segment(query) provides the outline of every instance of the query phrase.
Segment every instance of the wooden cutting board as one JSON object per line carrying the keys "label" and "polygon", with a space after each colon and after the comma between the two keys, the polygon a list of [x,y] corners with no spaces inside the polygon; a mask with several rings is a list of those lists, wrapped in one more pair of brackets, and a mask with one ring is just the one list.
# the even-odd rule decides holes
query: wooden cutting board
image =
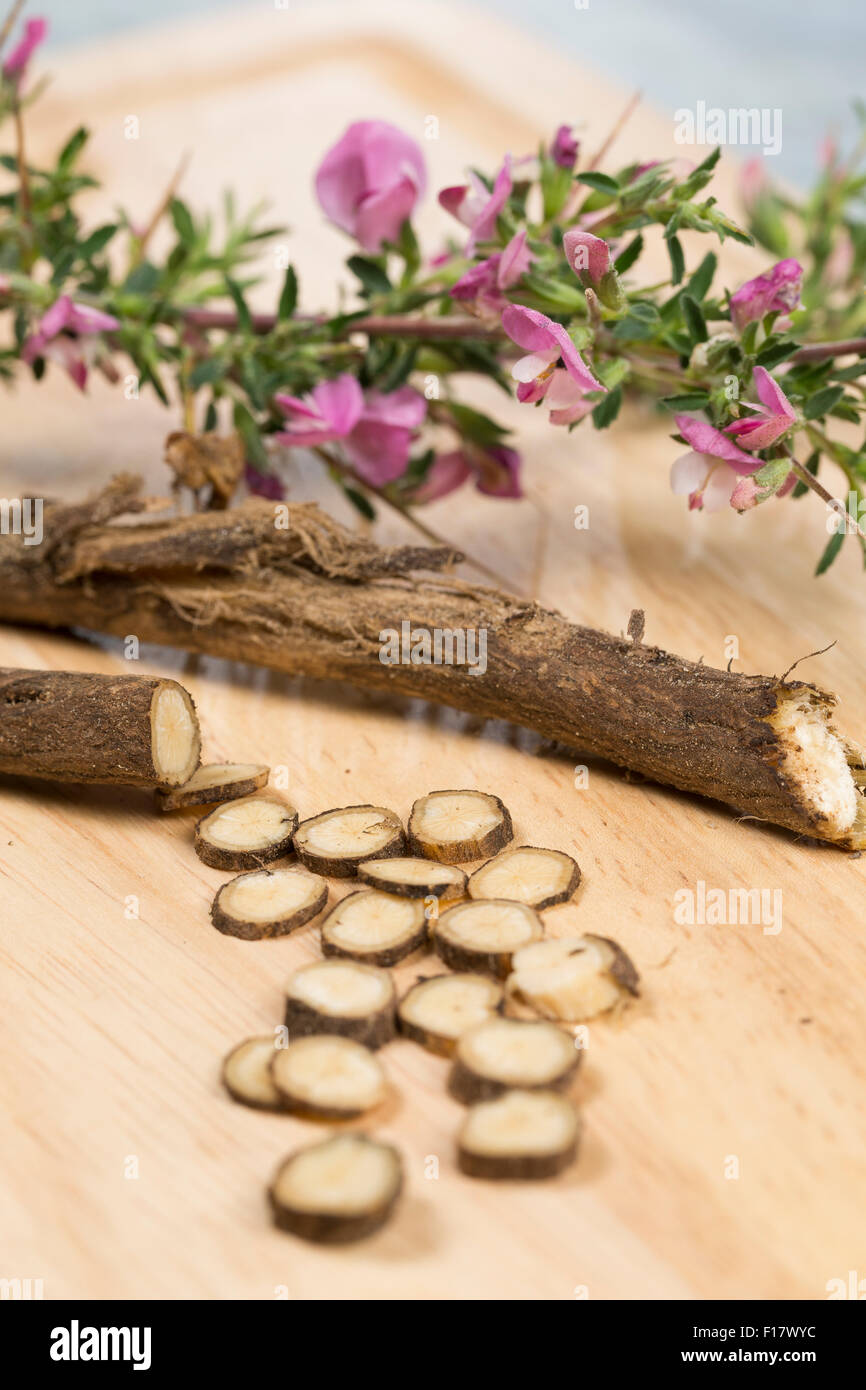
{"label": "wooden cutting board", "polygon": [[[318,952],[315,927],[277,943],[243,944],[211,929],[207,908],[222,879],[191,852],[192,817],[156,818],[146,795],[6,783],[0,791],[0,957],[4,974],[0,1108],[5,1177],[0,1202],[0,1277],[42,1279],[45,1297],[491,1299],[825,1297],[828,1280],[866,1271],[864,1232],[864,862],[736,818],[721,807],[628,781],[600,764],[576,787],[573,761],[549,755],[530,734],[446,711],[163,650],[143,649],[139,667],[125,665],[119,643],[2,629],[2,664],[162,672],[184,681],[199,703],[209,759],[261,760],[288,769],[289,793],[303,813],[369,799],[406,813],[413,798],[437,786],[476,786],[497,792],[511,808],[518,838],[576,853],[585,875],[576,901],[547,913],[551,932],[602,931],[620,939],[644,973],[644,999],[620,1020],[595,1022],[577,1095],[586,1123],[581,1159],[572,1173],[541,1187],[485,1185],[456,1174],[453,1142],[461,1111],[442,1089],[447,1064],[402,1041],[384,1054],[395,1097],[374,1127],[404,1151],[408,1188],[397,1218],[379,1237],[354,1249],[320,1251],[270,1229],[263,1190],[279,1158],[318,1132],[309,1124],[237,1108],[218,1086],[219,1060],[237,1040],[280,1023],[285,978]],[[233,184],[241,203],[266,196],[287,223],[307,310],[335,301],[346,242],[322,223],[309,189],[317,158],[351,119],[379,115],[422,137],[425,117],[438,117],[439,137],[426,143],[433,189],[454,181],[463,165],[528,152],[562,120],[584,121],[588,148],[598,146],[628,96],[489,17],[444,5],[371,3],[212,15],[171,30],[125,37],[64,57],[34,123],[31,149],[40,158],[84,115],[94,131],[90,165],[112,191],[90,199],[94,219],[119,200],[145,220],[185,148],[194,151],[183,194],[200,207]],[[466,383],[464,397],[496,408],[518,432],[530,500],[503,504],[466,493],[429,509],[424,518],[518,587],[586,622],[621,632],[634,605],[647,609],[647,640],[722,666],[737,640],[740,669],[776,671],[835,640],[833,650],[800,670],[841,695],[840,726],[863,736],[864,581],[853,549],[819,582],[811,574],[826,531],[818,502],[771,504],[752,517],[688,515],[666,484],[675,448],[658,416],[633,410],[608,434],[555,432],[535,413]],[[162,489],[161,442],[175,418],[96,382],[85,401],[62,376],[37,387],[25,382],[1,402],[0,492],[73,496],[128,467]],[[782,929],[677,924],[674,894],[698,886],[782,890]],[[679,153],[669,120],[642,110],[618,139],[621,159]],[[344,513],[310,466],[298,462],[291,489]],[[724,248],[727,284],[764,263],[744,248]],[[430,195],[420,225],[434,250],[447,224]],[[124,117],[139,116],[140,139],[124,139]],[[414,961],[396,972],[402,986],[424,967]],[[589,529],[573,527],[578,505],[589,506]]]}

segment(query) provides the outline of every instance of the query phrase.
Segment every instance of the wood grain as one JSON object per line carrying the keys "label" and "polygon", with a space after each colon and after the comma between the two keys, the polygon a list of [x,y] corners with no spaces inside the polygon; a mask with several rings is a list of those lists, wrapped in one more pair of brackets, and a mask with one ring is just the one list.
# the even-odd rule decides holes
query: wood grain
{"label": "wood grain", "polygon": [[[374,1130],[404,1151],[408,1191],[391,1226],[357,1249],[316,1250],[270,1228],[264,1190],[279,1159],[319,1128],[235,1107],[218,1087],[220,1059],[237,1040],[281,1023],[287,974],[318,955],[315,924],[286,940],[250,944],[220,936],[208,923],[209,902],[224,878],[192,853],[193,813],[159,817],[143,793],[5,782],[0,793],[0,960],[4,973],[0,1114],[6,1178],[0,1198],[0,1277],[43,1278],[46,1297],[535,1299],[737,1297],[825,1298],[827,1280],[866,1270],[860,1211],[864,1177],[863,862],[734,819],[714,805],[631,782],[598,764],[578,788],[573,767],[525,733],[429,706],[147,648],[137,669],[182,680],[202,715],[205,758],[267,762],[287,769],[287,791],[303,816],[344,802],[372,801],[406,814],[414,797],[436,787],[475,785],[506,800],[519,838],[577,856],[585,876],[575,902],[546,912],[550,932],[594,931],[619,938],[644,973],[644,999],[618,1022],[596,1022],[576,1093],[586,1121],[582,1154],[573,1172],[541,1187],[485,1185],[457,1174],[453,1142],[461,1111],[442,1086],[448,1064],[401,1040],[382,1053],[395,1095]],[[291,250],[302,270],[305,308],[333,299],[344,240],[322,226],[307,188],[320,151],[357,114],[378,114],[420,134],[425,115],[438,114],[441,138],[428,146],[434,187],[451,182],[462,163],[527,151],[562,119],[590,115],[589,145],[599,145],[624,96],[488,19],[440,5],[366,5],[219,17],[173,33],[118,40],[63,61],[33,133],[33,156],[55,147],[85,106],[95,130],[93,164],[118,199],[147,215],[186,144],[196,150],[185,195],[202,205],[231,182],[243,199],[268,193],[293,228]],[[538,597],[580,621],[623,632],[632,607],[647,609],[647,640],[722,667],[736,638],[741,670],[775,671],[836,639],[834,650],[797,672],[840,693],[842,727],[863,728],[864,583],[853,551],[819,582],[810,575],[825,532],[818,501],[771,504],[752,517],[687,515],[666,486],[675,449],[658,417],[635,411],[607,435],[549,431],[536,411],[504,405],[524,453],[531,500],[517,505],[464,495],[429,509],[429,521],[530,592],[544,538]],[[127,466],[162,486],[161,438],[176,421],[144,399],[134,403],[96,383],[87,402],[60,377],[4,398],[0,460],[4,496],[35,479],[48,494],[72,496]],[[677,924],[674,894],[698,884],[783,891],[783,929]],[[7,628],[0,635],[1,664],[126,672],[119,645]],[[674,152],[671,123],[647,112],[621,136],[621,157]],[[333,502],[311,464],[297,460],[292,492]],[[724,265],[727,284],[755,262],[738,247]],[[432,246],[446,225],[429,198],[423,228]],[[132,110],[141,116],[141,141],[124,142],[121,121]],[[502,410],[504,401],[477,389],[472,402]],[[576,505],[589,506],[589,529],[573,528]],[[394,972],[404,986],[421,968],[412,960]],[[408,538],[383,521],[381,539]]]}

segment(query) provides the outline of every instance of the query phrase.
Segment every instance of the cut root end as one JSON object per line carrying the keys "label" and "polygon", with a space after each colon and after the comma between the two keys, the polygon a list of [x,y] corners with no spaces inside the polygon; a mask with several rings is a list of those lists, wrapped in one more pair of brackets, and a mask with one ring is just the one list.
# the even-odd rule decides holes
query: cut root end
{"label": "cut root end", "polygon": [[866,800],[856,780],[857,754],[837,733],[830,721],[826,699],[819,699],[807,686],[791,690],[779,689],[777,707],[768,720],[777,737],[781,752],[779,772],[789,785],[812,825],[816,837],[830,840],[857,851],[866,848]]}
{"label": "cut root end", "polygon": [[225,870],[253,869],[284,856],[291,851],[293,834],[298,822],[297,812],[285,802],[273,796],[253,796],[229,802],[219,806],[197,823],[195,834],[195,849],[201,860],[210,867]]}
{"label": "cut root end", "polygon": [[152,756],[155,773],[160,784],[169,787],[181,785],[189,780],[198,766],[200,757],[200,735],[198,721],[191,697],[180,685],[172,681],[166,681],[159,684],[154,694],[151,709]]}
{"label": "cut root end", "polygon": [[390,1216],[398,1199],[403,1183],[402,1161],[396,1149],[360,1134],[339,1135],[297,1151],[281,1165],[270,1188],[269,1197],[275,1223],[280,1228],[309,1241],[325,1244],[347,1243],[370,1236],[384,1225]]}

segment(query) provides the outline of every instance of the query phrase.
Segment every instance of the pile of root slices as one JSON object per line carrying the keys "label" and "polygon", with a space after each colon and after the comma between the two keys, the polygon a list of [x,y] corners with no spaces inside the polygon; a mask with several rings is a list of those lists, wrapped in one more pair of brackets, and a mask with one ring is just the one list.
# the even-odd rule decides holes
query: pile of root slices
{"label": "pile of root slices", "polygon": [[[414,802],[406,830],[394,811],[369,804],[329,810],[301,821],[295,808],[266,788],[268,767],[224,764],[201,767],[185,786],[158,795],[163,810],[213,806],[195,826],[195,851],[209,867],[237,873],[217,891],[210,914],[217,931],[250,941],[287,935],[316,918],[328,905],[327,878],[354,879],[359,885],[330,908],[319,926],[322,958],[297,970],[288,982],[284,1028],[240,1042],[225,1059],[221,1079],[231,1097],[244,1105],[315,1121],[350,1122],[377,1111],[390,1092],[379,1050],[401,1036],[450,1061],[447,1091],[467,1109],[457,1137],[457,1163],[463,1174],[482,1179],[534,1180],[554,1177],[576,1158],[580,1121],[568,1093],[582,1057],[581,1040],[566,1028],[620,1007],[638,993],[638,972],[619,944],[601,935],[547,938],[541,912],[572,898],[581,880],[580,868],[566,852],[531,846],[514,847],[511,817],[499,797],[473,790],[434,791]],[[346,1127],[289,1155],[275,1175],[268,1193],[274,1223],[298,1236],[321,1243],[342,1243],[366,1237],[387,1222],[402,1190],[403,1162],[395,1147]],[[433,953],[447,970],[422,976],[399,998],[389,968],[419,952]],[[486,860],[469,874],[460,865]]]}

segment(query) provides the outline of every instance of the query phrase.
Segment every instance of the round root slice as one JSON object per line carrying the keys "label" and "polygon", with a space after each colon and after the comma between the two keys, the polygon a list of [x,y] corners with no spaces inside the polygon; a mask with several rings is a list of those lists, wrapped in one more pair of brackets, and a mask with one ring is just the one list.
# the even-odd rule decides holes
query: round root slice
{"label": "round root slice", "polygon": [[509,1089],[542,1089],[561,1090],[569,1084],[581,1060],[581,1054],[570,1036],[550,1022],[496,1017],[488,1020],[463,1034],[457,1042],[449,1085],[452,1096],[466,1104],[494,1098]]}
{"label": "round root slice", "polygon": [[328,889],[321,879],[297,864],[278,868],[257,870],[242,874],[222,886],[217,893],[211,908],[211,920],[218,931],[245,940],[257,940],[285,935],[306,924],[323,909],[327,901]]}
{"label": "round root slice", "polygon": [[340,956],[384,967],[392,966],[424,945],[427,938],[427,925],[423,903],[418,900],[399,897],[372,889],[366,889],[349,894],[331,910],[322,923],[322,951],[325,956]]}
{"label": "round root slice", "polygon": [[295,849],[298,857],[306,867],[320,874],[336,877],[354,877],[359,863],[374,857],[390,857],[401,854],[405,846],[405,838],[401,822],[394,812],[382,807],[363,805],[328,811],[300,823],[295,834]]}
{"label": "round root slice", "polygon": [[522,846],[504,851],[472,874],[468,883],[468,896],[473,899],[509,899],[521,902],[539,910],[567,901],[577,889],[582,873],[575,860],[563,852],[529,846]]}
{"label": "round root slice", "polygon": [[451,1056],[461,1035],[471,1028],[497,1014],[503,1006],[504,991],[498,983],[486,976],[474,974],[456,974],[438,976],[420,981],[408,991],[398,1005],[398,1028],[403,1035],[442,1056]]}
{"label": "round root slice", "polygon": [[392,894],[410,898],[421,898],[432,896],[445,900],[460,898],[465,894],[467,877],[464,871],[456,867],[433,864],[429,859],[397,857],[392,858],[368,860],[358,866],[357,875],[361,881]]}
{"label": "round root slice", "polygon": [[201,766],[183,785],[171,790],[159,789],[157,793],[157,806],[164,812],[200,805],[220,803],[249,795],[265,786],[268,780],[270,770],[266,765],[218,763]]}
{"label": "round root slice", "polygon": [[199,724],[191,697],[179,684],[166,681],[158,684],[150,709],[153,766],[159,782],[169,787],[187,782],[199,764],[200,754],[200,735]]}
{"label": "round root slice", "polygon": [[255,869],[289,853],[298,818],[295,809],[279,798],[265,795],[242,798],[219,806],[197,823],[195,833],[195,849],[201,860],[210,867],[225,870]]}
{"label": "round root slice", "polygon": [[409,821],[409,840],[412,850],[426,858],[445,863],[465,862],[493,855],[511,841],[513,832],[510,814],[498,797],[472,790],[446,790],[431,793],[414,802]]}
{"label": "round root slice", "polygon": [[286,1026],[291,1038],[311,1035],[330,1034],[347,1037],[370,1048],[377,1048],[390,1040],[395,1034],[395,990],[390,975],[382,969],[348,960],[333,959],[316,962],[297,971],[290,980],[287,993]]}
{"label": "round root slice", "polygon": [[507,986],[510,991],[545,1017],[571,1022],[587,1020],[618,1005],[630,995],[638,995],[639,975],[631,960],[617,943],[608,938],[587,935],[533,943],[515,953]]}
{"label": "round root slice", "polygon": [[237,1045],[225,1058],[222,1071],[222,1083],[233,1099],[252,1108],[267,1110],[284,1110],[284,1105],[270,1075],[270,1065],[275,1052],[275,1035],[250,1037]]}
{"label": "round root slice", "polygon": [[537,913],[525,904],[503,900],[477,900],[461,903],[449,909],[438,919],[433,936],[435,950],[442,960],[453,969],[459,971],[479,971],[504,978],[512,970],[512,953],[543,936],[543,925]]}
{"label": "round root slice", "polygon": [[285,1107],[296,1113],[331,1119],[352,1119],[378,1105],[386,1096],[386,1075],[373,1052],[361,1044],[348,1038],[332,1035],[305,1036],[272,1053],[271,1077]]}
{"label": "round root slice", "polygon": [[458,1135],[458,1166],[468,1176],[491,1180],[537,1180],[555,1176],[572,1163],[577,1155],[580,1124],[574,1108],[566,1098],[552,1091],[512,1090],[496,1099],[473,1105],[468,1112]]}
{"label": "round root slice", "polygon": [[388,1220],[399,1197],[403,1181],[402,1161],[396,1149],[359,1133],[335,1136],[296,1151],[280,1166],[269,1190],[269,1198],[275,1223],[278,1227],[310,1241],[326,1244],[348,1243],[371,1235]]}

